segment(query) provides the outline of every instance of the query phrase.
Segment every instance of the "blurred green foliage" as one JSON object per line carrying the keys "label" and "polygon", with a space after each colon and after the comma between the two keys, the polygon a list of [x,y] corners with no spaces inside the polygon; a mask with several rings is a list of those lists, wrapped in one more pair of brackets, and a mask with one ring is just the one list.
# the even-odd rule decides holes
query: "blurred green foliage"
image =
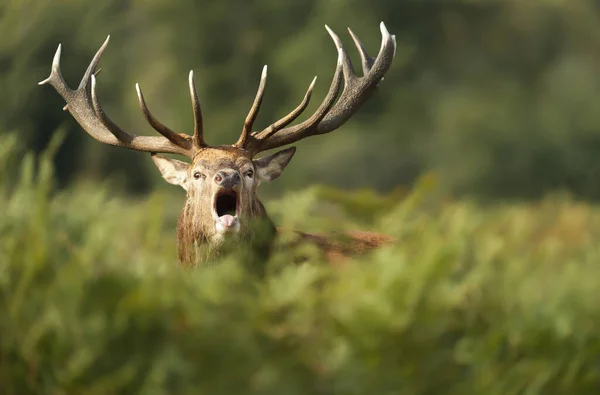
{"label": "blurred green foliage", "polygon": [[53,53],[59,41],[63,43],[63,71],[68,81],[75,86],[96,50],[109,32],[113,37],[102,61],[99,85],[101,100],[115,121],[138,134],[153,134],[139,112],[133,83],[140,82],[152,111],[165,123],[182,132],[192,131],[192,119],[186,85],[187,71],[195,70],[210,143],[219,144],[234,142],[254,95],[262,64],[270,65],[265,103],[256,127],[264,127],[295,106],[315,73],[319,78],[309,112],[315,109],[327,90],[336,59],[334,47],[322,26],[327,23],[351,46],[345,27],[350,25],[374,55],[379,45],[378,22],[383,20],[398,39],[398,55],[377,95],[343,128],[329,135],[304,140],[285,177],[265,189],[269,193],[316,183],[349,189],[373,187],[382,192],[409,186],[426,171],[435,171],[447,192],[491,198],[537,198],[551,191],[566,190],[583,198],[600,198],[600,184],[596,182],[600,169],[600,59],[599,6],[596,0],[558,1],[485,1],[309,0],[137,1],[110,0],[93,4],[86,0],[4,0],[0,8],[0,131],[16,131],[29,147],[40,153],[58,127],[66,129],[66,141],[56,158],[59,185],[75,180],[101,180],[111,173],[115,186],[130,191],[144,191],[160,179],[147,155],[101,145],[85,135],[68,114],[61,111],[62,101],[52,89],[35,85],[48,75]]}
{"label": "blurred green foliage", "polygon": [[[598,394],[600,346],[598,298],[600,243],[600,209],[558,196],[537,203],[487,206],[433,199],[436,179],[430,176],[392,205],[383,197],[368,197],[374,208],[388,206],[384,214],[366,218],[356,207],[356,198],[310,189],[266,204],[280,225],[311,231],[341,227],[380,230],[399,239],[396,244],[336,268],[328,267],[311,248],[302,250],[308,261],[300,266],[290,264],[296,252],[279,247],[265,264],[266,276],[258,278],[235,255],[221,257],[220,266],[186,271],[176,265],[174,225],[165,213],[165,196],[158,191],[143,199],[114,198],[108,184],[80,183],[69,189],[55,190],[51,160],[61,141],[59,133],[41,155],[14,156],[15,135],[0,140],[0,340],[0,387],[5,395],[48,394],[395,394]],[[8,169],[19,169],[16,185],[7,176]]]}

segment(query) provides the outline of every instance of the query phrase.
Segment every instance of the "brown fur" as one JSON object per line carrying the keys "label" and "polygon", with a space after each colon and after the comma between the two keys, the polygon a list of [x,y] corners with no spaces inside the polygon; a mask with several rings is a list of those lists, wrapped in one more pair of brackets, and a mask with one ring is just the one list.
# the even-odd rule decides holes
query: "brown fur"
{"label": "brown fur", "polygon": [[[364,254],[394,241],[392,237],[378,233],[358,231],[348,231],[338,237],[334,237],[315,234],[311,234],[299,231],[294,231],[298,238],[297,243],[309,243],[315,246],[324,253],[326,258],[331,264],[338,265],[342,263],[350,257]],[[277,231],[283,231],[278,226]]]}

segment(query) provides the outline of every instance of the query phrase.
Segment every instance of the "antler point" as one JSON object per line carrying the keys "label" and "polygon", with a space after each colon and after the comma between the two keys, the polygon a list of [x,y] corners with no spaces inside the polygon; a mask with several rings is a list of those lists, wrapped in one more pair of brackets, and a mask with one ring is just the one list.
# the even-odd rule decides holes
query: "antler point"
{"label": "antler point", "polygon": [[343,45],[341,41],[337,35],[326,25],[326,28],[330,36],[334,42],[335,46],[339,49],[343,47]]}
{"label": "antler point", "polygon": [[63,44],[59,43],[53,59],[53,61],[52,66],[53,72],[55,68],[59,68],[60,60],[62,49],[62,45]]}
{"label": "antler point", "polygon": [[325,27],[327,31],[332,37],[336,35],[335,34],[332,30],[328,25],[325,25]]}
{"label": "antler point", "polygon": [[309,92],[313,92],[312,91],[315,85],[317,78],[317,76],[315,76],[312,81],[308,88]]}
{"label": "antler point", "polygon": [[101,52],[108,44],[110,40],[110,34],[109,34],[103,43],[100,49]]}
{"label": "antler point", "polygon": [[384,38],[384,39],[390,36],[390,35],[383,21],[380,23],[380,27],[381,33]]}
{"label": "antler point", "polygon": [[262,74],[261,78],[265,78],[267,75],[267,69],[268,69],[267,65],[264,65],[262,72]]}
{"label": "antler point", "polygon": [[98,52],[101,53],[107,46],[110,40],[110,34],[109,34],[103,43]]}

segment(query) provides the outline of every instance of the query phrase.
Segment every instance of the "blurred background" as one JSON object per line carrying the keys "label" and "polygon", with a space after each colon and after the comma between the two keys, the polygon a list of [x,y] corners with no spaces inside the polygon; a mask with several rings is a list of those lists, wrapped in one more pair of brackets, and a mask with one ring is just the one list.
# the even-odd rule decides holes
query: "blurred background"
{"label": "blurred background", "polygon": [[111,180],[114,188],[128,194],[142,194],[154,188],[176,188],[163,182],[148,155],[103,145],[86,135],[67,112],[62,112],[63,101],[50,86],[38,87],[37,82],[47,77],[58,42],[63,44],[62,71],[70,86],[76,86],[93,55],[109,33],[112,38],[100,64],[99,96],[108,114],[124,128],[137,134],[155,134],[139,111],[134,84],[139,81],[151,110],[161,121],[177,131],[191,133],[193,123],[187,85],[187,73],[193,68],[205,119],[206,138],[210,144],[234,143],[256,92],[262,65],[270,65],[264,105],[254,128],[263,128],[296,106],[314,75],[320,76],[307,114],[311,114],[326,94],[335,66],[336,50],[323,25],[328,24],[345,42],[356,66],[359,62],[345,27],[351,27],[374,56],[380,45],[379,21],[384,21],[398,42],[396,59],[377,93],[345,126],[329,135],[310,138],[297,144],[299,149],[285,176],[265,188],[267,195],[323,183],[344,189],[372,188],[382,193],[411,186],[424,172],[434,172],[447,194],[472,196],[485,200],[534,199],[561,190],[581,199],[596,200],[600,195],[600,0],[433,1],[371,0],[223,0],[217,1],[169,0],[2,0],[0,10],[0,133],[18,132],[23,148],[42,151],[54,133],[63,128],[67,136],[55,159],[61,188],[81,181]]}

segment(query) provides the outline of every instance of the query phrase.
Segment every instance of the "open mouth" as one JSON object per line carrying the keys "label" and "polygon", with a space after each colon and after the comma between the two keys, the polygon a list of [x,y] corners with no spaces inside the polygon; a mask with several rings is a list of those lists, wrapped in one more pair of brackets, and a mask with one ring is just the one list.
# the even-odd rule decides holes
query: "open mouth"
{"label": "open mouth", "polygon": [[232,190],[220,190],[215,194],[213,209],[213,214],[216,224],[217,230],[222,233],[239,230],[239,221],[238,217],[239,211],[239,197],[236,191]]}
{"label": "open mouth", "polygon": [[223,191],[218,193],[215,200],[215,207],[214,207],[216,214],[220,217],[224,215],[230,215],[235,216],[237,213],[238,199],[236,191]]}

